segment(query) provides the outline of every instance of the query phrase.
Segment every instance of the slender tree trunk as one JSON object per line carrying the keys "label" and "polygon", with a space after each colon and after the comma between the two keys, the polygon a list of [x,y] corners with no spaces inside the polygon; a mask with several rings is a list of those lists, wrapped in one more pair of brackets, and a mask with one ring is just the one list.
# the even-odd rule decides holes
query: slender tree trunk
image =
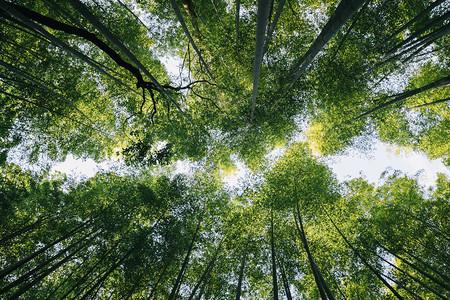
{"label": "slender tree trunk", "polygon": [[371,1],[372,0],[367,0],[358,12],[352,23],[344,35],[332,57],[330,60],[330,61],[334,60],[334,59],[339,52],[341,48],[346,40],[350,33],[353,29],[357,22],[368,5]]}
{"label": "slender tree trunk", "polygon": [[190,257],[199,229],[200,229],[201,219],[199,219],[196,230],[194,234],[190,244],[186,255],[181,268],[178,275],[175,283],[170,294],[168,299],[171,300],[176,299],[177,295],[177,292],[181,284],[181,282],[188,264]]}
{"label": "slender tree trunk", "polygon": [[[414,106],[407,109],[414,109],[419,108],[436,104],[444,102],[446,102],[450,101],[450,97],[442,99],[427,103],[420,105]],[[444,233],[438,229],[434,229],[440,234],[448,241],[449,241],[448,235]],[[431,228],[435,228],[434,226]]]}
{"label": "slender tree trunk", "polygon": [[220,23],[223,29],[226,30],[226,28],[222,19],[221,15],[217,6],[215,0],[211,0],[212,3],[218,17]]}
{"label": "slender tree trunk", "polygon": [[166,263],[164,266],[163,270],[162,270],[160,275],[157,281],[154,286],[153,286],[151,291],[148,297],[147,296],[147,300],[150,300],[156,292],[156,290],[160,282],[167,270],[169,263]]}
{"label": "slender tree trunk", "polygon": [[278,259],[277,258],[278,264],[280,267],[282,277],[283,285],[285,290],[286,296],[288,300],[292,300],[292,296],[290,290],[289,285],[286,274],[284,267],[284,266],[280,260]]}
{"label": "slender tree trunk", "polygon": [[403,297],[385,280],[378,271],[373,268],[364,257],[362,257],[360,253],[356,249],[348,240],[345,236],[340,230],[334,222],[331,217],[325,209],[323,206],[322,208],[334,227],[338,232],[350,248],[363,263],[366,267],[368,267],[377,278],[381,281],[382,281],[385,286],[399,299],[403,299]]}
{"label": "slender tree trunk", "polygon": [[69,273],[63,281],[59,283],[57,287],[50,292],[46,297],[45,300],[53,299],[57,299],[54,296],[57,291],[61,288],[67,283],[69,279],[71,279],[73,275],[79,273],[82,268],[84,264],[82,263],[81,263]]}
{"label": "slender tree trunk", "polygon": [[19,299],[19,297],[25,293],[34,286],[51,273],[57,269],[68,261],[76,254],[81,250],[85,248],[86,245],[90,243],[90,241],[85,241],[85,243],[83,244],[75,250],[69,255],[50,268],[46,270],[40,274],[33,280],[29,283],[21,287],[17,292],[12,295],[10,299]]}
{"label": "slender tree trunk", "polygon": [[423,10],[417,15],[412,19],[405,24],[394,32],[388,39],[388,41],[390,40],[401,32],[422,18],[426,15],[433,9],[437,6],[447,0],[436,0]]}
{"label": "slender tree trunk", "polygon": [[6,235],[0,239],[0,245],[9,240],[17,237],[22,234],[27,232],[32,229],[35,229],[38,225],[40,226],[42,222],[47,220],[51,217],[49,216],[45,216],[41,218],[39,218],[34,222],[31,224],[25,226],[18,230],[17,230],[14,232]]}
{"label": "slender tree trunk", "polygon": [[281,91],[287,83],[288,84],[285,90],[280,94],[284,95],[300,77],[324,46],[333,36],[367,0],[342,0],[319,35],[306,53],[296,64],[285,80],[281,87]]}
{"label": "slender tree trunk", "polygon": [[[280,0],[280,2],[278,4],[277,9],[275,15],[268,28],[268,30],[265,41],[264,47],[263,54],[267,52],[269,44],[276,26],[279,18],[280,17],[283,10],[284,5],[286,1],[287,0]],[[273,2],[272,0],[272,4],[273,6]]]}
{"label": "slender tree trunk", "polygon": [[274,236],[273,229],[274,231],[273,220],[273,205],[272,203],[271,212],[271,219],[270,238],[271,247],[272,265],[272,271],[273,291],[273,296],[274,300],[278,300],[278,285],[277,281],[276,262],[276,258],[274,242]]}
{"label": "slender tree trunk", "polygon": [[264,52],[264,41],[266,29],[269,15],[270,5],[270,0],[258,0],[257,22],[256,33],[255,54],[254,65],[253,78],[252,101],[250,117],[250,123],[252,122],[254,114],[259,80],[262,64]]}
{"label": "slender tree trunk", "polygon": [[245,267],[247,252],[251,234],[251,229],[248,235],[244,250],[243,256],[242,256],[239,274],[237,290],[236,295],[236,300],[240,300],[241,296],[242,285],[244,269]]}
{"label": "slender tree trunk", "polygon": [[240,14],[240,0],[236,0],[235,2],[236,8],[235,15],[235,19],[236,37],[236,54],[240,53],[239,52],[239,32]]}
{"label": "slender tree trunk", "polygon": [[103,275],[81,298],[81,299],[85,299],[89,296],[101,285],[102,285],[109,275],[121,264],[138,248],[141,241],[138,241],[122,258],[116,261]]}
{"label": "slender tree trunk", "polygon": [[450,75],[441,79],[426,85],[420,88],[395,95],[388,97],[393,99],[386,102],[364,113],[363,113],[349,121],[350,123],[371,114],[388,106],[399,102],[418,94],[434,88],[438,88],[450,84]]}
{"label": "slender tree trunk", "polygon": [[64,249],[59,251],[57,254],[46,260],[31,270],[30,270],[16,280],[12,282],[0,290],[0,294],[6,293],[8,291],[16,286],[21,284],[30,278],[36,276],[40,270],[46,266],[66,253],[79,244],[86,241],[87,238],[95,232],[93,231],[81,238]]}
{"label": "slender tree trunk", "polygon": [[[413,53],[403,60],[403,62],[407,61],[416,55],[425,48],[430,45],[438,39],[446,34],[450,31],[450,25],[448,24],[439,29],[432,32],[422,37],[420,37],[410,43],[409,42],[403,50],[398,53],[394,54],[397,49],[394,51],[391,49],[388,53],[381,57],[377,63],[375,63],[374,67],[365,73],[367,73],[372,70],[379,68],[384,65],[388,63],[406,55],[412,51],[415,50]],[[450,13],[447,13],[447,19],[450,14]]]}
{"label": "slender tree trunk", "polygon": [[37,256],[62,241],[72,236],[82,228],[92,221],[92,219],[89,219],[81,224],[71,231],[62,237],[58,239],[44,247],[38,250],[24,258],[10,265],[4,269],[0,272],[0,278],[2,278],[7,275],[14,271]]}
{"label": "slender tree trunk", "polygon": [[[297,194],[297,187],[294,183],[294,189],[296,197],[296,209],[298,220],[297,224],[297,220],[295,217],[295,207],[294,210],[294,218],[296,226],[302,241],[309,260],[315,279],[317,287],[318,285],[319,292],[323,300],[324,299],[329,299],[334,300],[334,296],[323,277],[315,262],[311,253],[307,242],[305,230],[304,229],[299,207],[299,198]],[[299,227],[298,223],[299,223],[301,227]]]}
{"label": "slender tree trunk", "polygon": [[212,258],[205,269],[194,288],[191,293],[188,299],[189,300],[193,299],[194,296],[196,292],[202,283],[203,282],[205,282],[213,268],[218,254],[220,251],[222,245],[223,239],[222,239],[219,244],[215,252],[214,253]]}
{"label": "slender tree trunk", "polygon": [[[60,299],[65,299],[69,296],[71,292],[81,285],[82,283],[86,281],[89,275],[101,264],[112,251],[116,249],[119,244],[123,239],[123,236],[120,240],[116,241],[116,242],[109,250],[105,251],[105,252],[97,262],[80,278],[76,280],[75,284],[67,291],[66,292]],[[81,292],[76,295],[78,296]]]}
{"label": "slender tree trunk", "polygon": [[[403,47],[416,42],[418,42],[414,40],[417,40],[420,35],[430,30],[437,25],[442,24],[442,21],[443,22],[449,18],[450,14],[448,11],[447,13],[439,17],[435,17],[433,21],[428,24],[423,28],[416,31],[412,34],[406,39],[395,46],[387,52],[385,56],[388,56],[394,53]],[[434,33],[439,31],[443,28],[445,28],[445,26],[441,28],[432,32],[425,36],[433,36]],[[424,38],[426,37],[421,37]]]}
{"label": "slender tree trunk", "polygon": [[383,276],[392,281],[400,288],[403,289],[413,297],[415,299],[422,300],[424,299],[412,291],[406,286],[403,283],[396,279],[392,277],[382,273],[382,277]]}
{"label": "slender tree trunk", "polygon": [[450,278],[444,274],[428,263],[424,261],[409,251],[403,248],[402,247],[402,251],[412,257],[420,263],[425,266],[429,269],[433,271],[446,281],[450,283]]}
{"label": "slender tree trunk", "polygon": [[[298,200],[297,203],[297,213],[299,221],[298,223],[294,212],[294,218],[296,225],[298,231],[309,261],[311,269],[313,273],[316,284],[319,290],[320,295],[322,299],[323,300],[328,300],[327,295],[323,286],[323,283],[318,273],[320,272],[316,266],[313,258],[310,252],[309,247],[307,243],[301,218],[298,207]],[[300,222],[300,227],[299,225]]]}
{"label": "slender tree trunk", "polygon": [[170,2],[175,13],[183,29],[186,36],[190,42],[193,48],[197,54],[199,58],[201,63],[205,69],[209,77],[214,80],[214,78],[211,73],[205,61],[204,61],[200,51],[197,47],[184,21],[184,19],[181,13],[175,0],[170,0]]}
{"label": "slender tree trunk", "polygon": [[198,41],[196,42],[200,42],[200,33],[198,24],[197,19],[197,13],[196,15],[194,4],[192,0],[182,0],[182,3],[185,10],[188,15],[192,25],[194,29],[194,38]]}
{"label": "slender tree trunk", "polygon": [[402,261],[412,268],[420,273],[429,279],[436,284],[440,286],[448,291],[450,291],[450,285],[444,283],[437,279],[429,273],[418,267],[404,258],[395,253],[380,243],[377,244],[388,253],[392,254],[394,256],[398,259]]}
{"label": "slender tree trunk", "polygon": [[40,82],[39,79],[19,69],[18,69],[4,61],[0,61],[0,66],[1,66],[18,75],[22,77],[36,85],[46,91],[55,96],[77,111],[78,112],[91,123],[94,125],[96,124],[85,114],[74,105],[66,98],[64,96],[48,87]]}
{"label": "slender tree trunk", "polygon": [[[402,208],[398,208],[392,205],[393,209],[400,211],[402,213],[406,214],[417,221],[418,222],[425,225],[422,225],[425,231],[427,227],[432,229],[437,233],[447,240],[449,242],[450,242],[449,235],[445,232],[440,229],[437,225],[431,224],[424,219],[417,216],[413,213],[412,214],[409,210]],[[443,102],[448,101],[450,101],[450,97],[448,98],[439,100],[412,107],[409,109],[411,109]]]}
{"label": "slender tree trunk", "polygon": [[152,30],[143,22],[142,21],[127,5],[120,0],[117,0],[119,4],[133,16],[145,29],[146,27],[147,32],[153,35],[153,30]]}
{"label": "slender tree trunk", "polygon": [[418,283],[437,296],[445,300],[446,298],[444,297],[434,289],[425,283],[421,280],[413,276],[406,271],[393,264],[381,256],[377,254],[376,255],[376,256],[403,274],[410,278],[414,281]]}

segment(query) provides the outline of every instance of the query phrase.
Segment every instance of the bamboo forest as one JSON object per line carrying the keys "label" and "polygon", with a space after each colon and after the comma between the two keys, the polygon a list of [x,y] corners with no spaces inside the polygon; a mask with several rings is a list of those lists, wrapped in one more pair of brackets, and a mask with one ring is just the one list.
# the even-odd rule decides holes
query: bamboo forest
{"label": "bamboo forest", "polygon": [[[450,177],[440,172],[428,187],[418,177],[397,170],[385,171],[376,183],[362,175],[340,181],[325,159],[353,151],[367,156],[376,142],[423,155],[450,168],[450,0],[0,0],[0,299],[450,299]],[[114,162],[115,167],[103,169],[91,177],[77,179],[51,168],[69,157],[97,162]],[[242,168],[246,171],[232,186],[225,181]],[[180,166],[190,170],[184,173],[176,171]]]}

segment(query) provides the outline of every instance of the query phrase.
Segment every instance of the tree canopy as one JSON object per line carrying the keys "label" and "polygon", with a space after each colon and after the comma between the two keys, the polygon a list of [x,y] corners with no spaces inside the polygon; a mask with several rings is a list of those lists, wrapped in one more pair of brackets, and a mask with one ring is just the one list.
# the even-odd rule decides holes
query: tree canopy
{"label": "tree canopy", "polygon": [[[450,297],[450,197],[450,179],[441,174],[433,187],[427,190],[416,179],[397,172],[386,176],[378,186],[360,177],[343,183],[317,157],[340,153],[353,146],[365,151],[374,138],[440,159],[450,167],[450,51],[450,3],[444,0],[241,0],[157,0],[67,0],[0,0],[0,293],[4,299],[283,299],[446,299]],[[62,175],[28,171],[10,162],[8,156],[20,150],[30,165],[42,160],[63,161],[68,154],[101,162],[114,157],[134,169],[128,176],[106,171],[81,182],[74,182]],[[234,170],[236,160],[244,163],[255,176],[238,191],[226,189],[221,176]],[[200,166],[189,176],[174,175],[172,166],[183,159]],[[167,60],[179,61],[179,75],[167,72]],[[286,152],[274,162],[266,154],[282,147]]]}

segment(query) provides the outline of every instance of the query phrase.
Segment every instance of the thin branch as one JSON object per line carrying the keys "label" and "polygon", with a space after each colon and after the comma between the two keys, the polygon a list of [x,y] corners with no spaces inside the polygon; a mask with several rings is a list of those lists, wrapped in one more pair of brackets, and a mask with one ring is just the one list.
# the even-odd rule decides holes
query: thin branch
{"label": "thin branch", "polygon": [[[182,115],[193,125],[194,125],[190,119],[169,94],[166,93],[164,89],[156,79],[140,61],[124,46],[122,42],[95,17],[83,3],[77,0],[67,0],[72,6],[75,9],[81,14],[98,30],[127,57],[152,81],[150,82],[144,82],[143,80],[140,86],[138,80],[138,87],[144,87],[148,89],[152,89],[155,87],[166,97],[171,101]],[[139,72],[139,76],[141,76]]]}

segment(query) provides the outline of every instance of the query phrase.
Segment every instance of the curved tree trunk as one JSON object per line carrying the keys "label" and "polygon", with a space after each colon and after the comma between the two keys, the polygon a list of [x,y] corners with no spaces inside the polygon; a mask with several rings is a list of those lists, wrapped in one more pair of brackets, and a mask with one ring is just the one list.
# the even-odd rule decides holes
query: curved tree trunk
{"label": "curved tree trunk", "polygon": [[78,0],[68,0],[72,7],[87,19],[100,33],[120,50],[130,61],[136,65],[138,69],[142,71],[151,81],[162,94],[173,103],[178,110],[188,121],[192,123],[188,117],[168,93],[166,93],[164,89],[158,81],[152,75],[144,65],[122,44],[117,37],[104,26],[89,10],[83,3]]}
{"label": "curved tree trunk", "polygon": [[119,79],[107,72],[91,59],[82,53],[74,49],[35,23],[29,21],[32,20],[48,27],[81,37],[91,42],[102,50],[106,54],[112,58],[117,64],[132,73],[138,81],[143,79],[142,77],[137,69],[123,60],[116,52],[93,34],[82,28],[72,26],[47,17],[16,4],[9,3],[2,8],[7,11],[23,22],[28,26],[48,39],[53,43],[70,53],[91,66],[95,69],[131,91],[137,92]]}

